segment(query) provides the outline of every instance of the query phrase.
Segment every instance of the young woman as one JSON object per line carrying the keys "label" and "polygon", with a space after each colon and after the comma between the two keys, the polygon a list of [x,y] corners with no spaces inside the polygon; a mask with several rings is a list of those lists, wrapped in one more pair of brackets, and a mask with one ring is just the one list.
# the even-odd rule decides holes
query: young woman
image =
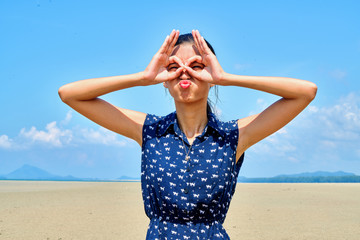
{"label": "young woman", "polygon": [[[150,220],[146,239],[230,239],[222,225],[235,189],[238,174],[243,161],[245,151],[251,146],[283,127],[302,111],[315,97],[317,89],[315,84],[307,81],[290,78],[274,77],[243,76],[226,73],[221,67],[210,44],[197,31],[179,36],[179,31],[173,30],[166,39],[145,70],[135,74],[83,80],[62,86],[59,90],[59,95],[64,102],[83,115],[102,126],[136,141],[142,148],[141,175],[143,199],[146,213]],[[209,89],[217,85],[243,87],[266,92],[282,97],[261,113],[241,119],[228,122],[222,122],[216,118],[208,104]],[[162,83],[174,99],[176,111],[166,116],[162,117],[117,107],[97,97],[111,92],[137,86],[145,86]]]}

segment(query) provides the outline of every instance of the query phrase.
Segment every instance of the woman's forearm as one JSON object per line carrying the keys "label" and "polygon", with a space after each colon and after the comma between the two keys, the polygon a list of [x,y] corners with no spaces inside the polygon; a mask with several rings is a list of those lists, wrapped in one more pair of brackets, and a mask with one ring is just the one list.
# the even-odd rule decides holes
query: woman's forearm
{"label": "woman's forearm", "polygon": [[287,99],[301,98],[305,98],[311,101],[316,96],[317,86],[313,83],[308,81],[291,78],[283,77],[273,77],[251,76],[246,76],[224,73],[220,83],[220,85],[229,86],[236,86],[248,88],[262,91],[277,95]]}
{"label": "woman's forearm", "polygon": [[73,100],[83,101],[90,100],[94,99],[102,95],[115,91],[132,87],[144,85],[143,77],[143,73],[139,72],[134,74],[126,75],[97,78],[82,80],[64,85],[59,90],[59,94],[62,100],[65,102]]}

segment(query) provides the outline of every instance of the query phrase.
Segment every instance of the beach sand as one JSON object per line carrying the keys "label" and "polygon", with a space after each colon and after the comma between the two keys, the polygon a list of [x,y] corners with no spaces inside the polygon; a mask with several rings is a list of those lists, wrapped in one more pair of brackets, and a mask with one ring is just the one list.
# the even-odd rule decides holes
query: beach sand
{"label": "beach sand", "polygon": [[[0,239],[22,239],[30,240],[47,239],[51,240],[82,239],[102,239],[106,240],[121,239],[140,240],[145,239],[146,232],[149,221],[145,215],[139,182],[62,182],[40,181],[0,181]],[[310,239],[339,240],[360,240],[360,184],[247,184],[239,183],[228,213],[224,226],[232,240],[306,240]]]}

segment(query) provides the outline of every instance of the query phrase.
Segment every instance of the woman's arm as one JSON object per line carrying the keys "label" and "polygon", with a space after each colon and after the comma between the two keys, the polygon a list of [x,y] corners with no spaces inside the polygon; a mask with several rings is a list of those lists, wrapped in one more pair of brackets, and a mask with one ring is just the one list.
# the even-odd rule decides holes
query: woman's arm
{"label": "woman's arm", "polygon": [[140,144],[142,139],[142,126],[146,116],[144,113],[123,109],[115,106],[99,98],[98,97],[107,93],[127,88],[138,86],[142,86],[143,81],[142,73],[128,75],[98,78],[83,80],[75,82],[62,86],[59,90],[59,94],[62,101],[81,114],[98,124],[110,130],[135,140]]}
{"label": "woman's arm", "polygon": [[220,85],[245,87],[266,92],[280,96],[282,98],[274,103],[262,112],[258,114],[242,119],[238,120],[239,132],[239,141],[237,151],[238,158],[247,149],[251,146],[280,129],[288,123],[300,113],[315,97],[317,91],[317,87],[314,83],[302,80],[282,77],[269,77],[243,76],[224,73],[222,78],[219,82]]}
{"label": "woman's arm", "polygon": [[142,141],[142,129],[146,114],[139,112],[117,107],[97,97],[112,92],[136,86],[147,86],[174,79],[182,72],[182,67],[175,72],[168,72],[166,67],[172,62],[178,61],[178,59],[170,57],[172,51],[179,35],[179,31],[173,31],[165,40],[159,51],[157,52],[144,72],[128,75],[98,78],[83,80],[64,85],[59,90],[60,99],[75,110],[89,119],[106,128],[120,134],[135,140],[141,147]]}
{"label": "woman's arm", "polygon": [[[317,91],[317,87],[314,83],[297,79],[281,77],[270,77],[242,76],[225,73],[221,67],[215,56],[208,47],[204,39],[197,31],[192,31],[196,46],[200,52],[200,56],[196,56],[188,60],[184,67],[193,77],[199,80],[206,81],[212,84],[228,86],[236,86],[248,88],[266,92],[280,96],[282,98],[270,106],[261,113],[238,120],[239,132],[239,139],[237,151],[237,160],[242,155],[244,151],[254,144],[275,132],[287,124],[303,110],[315,97]],[[194,61],[198,61],[204,64],[205,68],[200,72],[195,71],[188,67]]]}

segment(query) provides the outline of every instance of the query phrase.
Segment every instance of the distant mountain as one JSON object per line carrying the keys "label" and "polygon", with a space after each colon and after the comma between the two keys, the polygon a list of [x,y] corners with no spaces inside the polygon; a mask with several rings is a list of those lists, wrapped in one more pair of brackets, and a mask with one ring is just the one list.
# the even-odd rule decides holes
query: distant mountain
{"label": "distant mountain", "polygon": [[308,172],[296,174],[286,175],[279,175],[275,177],[322,177],[339,176],[356,176],[356,175],[352,173],[342,172],[344,171],[330,172],[321,171],[318,171],[314,172]]}
{"label": "distant mountain", "polygon": [[117,179],[117,180],[121,180],[126,181],[126,180],[135,181],[140,181],[140,178],[138,177],[134,177],[124,176],[124,175],[118,178]]}
{"label": "distant mountain", "polygon": [[274,177],[266,178],[253,178],[239,177],[237,182],[250,183],[333,183],[360,182],[360,177],[352,173],[348,173],[340,171],[336,172],[330,172],[318,171],[313,173],[307,172],[298,174],[286,175],[279,175]]}
{"label": "distant mountain", "polygon": [[[29,180],[62,181],[97,181],[95,182],[102,181],[113,181],[108,179],[88,178],[80,178],[74,177],[70,175],[66,176],[61,176],[55,175],[37,167],[26,164],[23,166],[8,174],[2,175],[0,175],[0,180]],[[139,180],[138,178],[134,178],[125,176],[123,176],[117,180],[124,181],[129,180],[133,181],[135,180]]]}
{"label": "distant mountain", "polygon": [[71,175],[63,177],[64,176],[58,176],[36,167],[29,165],[25,164],[23,166],[8,174],[1,176],[0,179],[11,180],[53,180],[74,181],[81,180],[81,179],[71,176]]}
{"label": "distant mountain", "polygon": [[[315,172],[308,172],[296,174],[286,175],[279,175],[274,177],[264,178],[249,178],[238,176],[238,182],[247,183],[323,183],[327,182],[332,183],[360,182],[360,176],[350,173],[340,171],[336,172],[330,172],[319,171]],[[0,180],[38,180],[61,181],[112,181],[110,180],[99,179],[89,178],[77,178],[70,175],[65,177],[52,174],[46,171],[36,167],[27,164],[8,174],[0,176]],[[138,181],[141,179],[138,177],[121,176],[113,181]]]}
{"label": "distant mountain", "polygon": [[49,173],[48,172],[36,167],[29,165],[23,165],[23,166],[10,173],[4,176],[9,179],[49,179],[57,176],[54,175]]}

